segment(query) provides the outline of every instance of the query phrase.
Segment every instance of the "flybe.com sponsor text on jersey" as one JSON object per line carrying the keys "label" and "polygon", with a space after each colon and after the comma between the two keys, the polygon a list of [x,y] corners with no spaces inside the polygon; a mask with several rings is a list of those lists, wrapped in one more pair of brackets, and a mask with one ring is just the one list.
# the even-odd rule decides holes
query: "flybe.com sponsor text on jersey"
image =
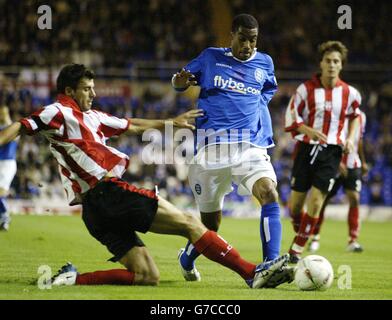
{"label": "flybe.com sponsor text on jersey", "polygon": [[225,80],[222,76],[218,75],[215,75],[214,80],[214,86],[223,89],[228,89],[239,93],[246,94],[251,93],[249,94],[260,95],[261,91],[257,89],[250,86],[246,87],[244,83],[235,81],[230,77],[229,79]]}

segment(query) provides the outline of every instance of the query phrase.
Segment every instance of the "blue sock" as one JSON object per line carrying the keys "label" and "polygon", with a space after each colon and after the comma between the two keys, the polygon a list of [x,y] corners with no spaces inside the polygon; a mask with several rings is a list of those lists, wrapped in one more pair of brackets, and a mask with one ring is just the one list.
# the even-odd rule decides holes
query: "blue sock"
{"label": "blue sock", "polygon": [[282,235],[282,230],[280,218],[280,210],[279,206],[277,202],[273,202],[262,206],[261,212],[260,229],[260,234],[263,250],[263,261],[267,261],[272,260],[278,257],[280,252],[281,241]]}
{"label": "blue sock", "polygon": [[188,241],[188,242],[185,248],[185,252],[182,255],[180,259],[181,264],[184,269],[188,271],[192,270],[194,266],[194,262],[200,255],[200,254],[195,248],[192,243]]}
{"label": "blue sock", "polygon": [[6,199],[4,197],[0,197],[0,218],[4,217],[7,211],[6,203]]}

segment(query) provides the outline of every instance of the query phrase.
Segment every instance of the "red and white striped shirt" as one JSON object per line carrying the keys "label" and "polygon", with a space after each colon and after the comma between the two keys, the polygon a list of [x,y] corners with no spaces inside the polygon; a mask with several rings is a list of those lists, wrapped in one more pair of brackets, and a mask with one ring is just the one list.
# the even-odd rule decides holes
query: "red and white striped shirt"
{"label": "red and white striped shirt", "polygon": [[302,123],[327,135],[327,144],[338,145],[344,145],[348,133],[343,130],[346,117],[352,119],[359,115],[359,110],[358,108],[361,103],[361,95],[356,89],[339,79],[335,87],[331,89],[327,89],[323,87],[318,77],[314,76],[312,79],[303,83],[298,87],[287,108],[285,120],[285,131],[290,132],[297,140],[312,144],[318,144],[318,141],[311,140],[308,136],[300,133],[296,130]]}
{"label": "red and white striped shirt", "polygon": [[109,173],[114,176],[121,177],[129,164],[128,156],[106,145],[106,140],[110,137],[124,133],[128,128],[130,120],[115,117],[100,111],[92,110],[82,112],[75,101],[70,97],[60,94],[56,102],[41,109],[20,121],[30,135],[40,132],[50,143],[50,150],[58,162],[61,179],[67,195],[68,201],[72,205],[80,203],[80,195],[92,188],[97,184],[99,180]]}
{"label": "red and white striped shirt", "polygon": [[[343,155],[342,162],[348,169],[354,169],[361,168],[362,164],[361,160],[359,156],[359,143],[364,134],[366,125],[366,116],[364,112],[360,111],[359,120],[360,120],[360,124],[357,128],[354,138],[354,149],[352,153],[346,154]],[[344,131],[348,132],[348,123],[346,120]]]}

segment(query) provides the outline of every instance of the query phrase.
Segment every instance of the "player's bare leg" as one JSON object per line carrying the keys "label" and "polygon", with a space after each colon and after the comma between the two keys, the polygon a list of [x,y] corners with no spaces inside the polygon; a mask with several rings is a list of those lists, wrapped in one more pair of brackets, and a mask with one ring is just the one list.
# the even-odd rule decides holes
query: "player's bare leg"
{"label": "player's bare leg", "polygon": [[311,253],[314,253],[318,251],[320,247],[320,235],[321,227],[323,223],[324,219],[324,213],[327,206],[329,202],[330,197],[327,197],[324,202],[319,214],[317,221],[313,229],[311,240],[309,244],[308,249]]}
{"label": "player's bare leg", "polygon": [[276,202],[278,201],[278,195],[275,182],[269,178],[260,178],[260,179],[256,181],[253,187],[252,194],[256,197],[260,204],[262,206],[269,203]]}
{"label": "player's bare leg", "polygon": [[308,212],[309,215],[314,218],[318,217],[324,202],[327,196],[327,193],[323,192],[317,188],[313,186],[310,190],[309,197],[306,204],[307,204]]}
{"label": "player's bare leg", "polygon": [[128,271],[134,272],[134,285],[158,285],[160,276],[158,268],[155,263],[155,262],[148,251],[146,247],[140,247],[136,246],[127,252],[119,261],[123,265],[127,268]]}
{"label": "player's bare leg", "polygon": [[[237,250],[230,245],[213,231],[207,229],[198,218],[190,214],[186,214],[167,201],[160,198],[158,205],[158,210],[149,231],[162,234],[172,234],[186,237],[194,246],[198,252],[202,254],[211,260],[223,265],[239,274],[251,287],[263,287],[269,279],[281,266],[285,264],[287,258],[285,256],[279,257],[269,263],[261,264],[260,272],[256,269],[256,265],[242,259]],[[267,272],[267,277],[262,279],[257,278],[257,274],[262,274],[261,269],[268,268],[273,268]]]}
{"label": "player's bare leg", "polygon": [[114,269],[90,272],[81,274],[77,273],[76,269],[72,264],[68,264],[63,267],[60,274],[55,276],[53,283],[55,285],[70,285],[74,284],[79,285],[102,285],[106,284],[115,285],[149,285],[154,286],[159,284],[159,271],[155,263],[145,247],[135,246],[126,253],[119,261],[127,269]]}
{"label": "player's bare leg", "polygon": [[[183,236],[193,243],[197,251],[204,255],[208,258],[227,267],[236,272],[251,286],[255,288],[264,286],[267,281],[279,267],[286,263],[287,258],[283,256],[268,264],[262,264],[258,267],[262,269],[256,271],[256,265],[252,263],[245,261],[234,248],[214,232],[207,229],[198,218],[190,214],[186,214],[164,199],[159,198],[157,213],[148,231],[161,234],[169,234]],[[159,272],[152,258],[145,247],[133,247],[119,260],[128,270],[118,269],[102,271],[98,271],[82,274],[77,274],[76,268],[70,264],[65,265],[62,269],[59,274],[54,277],[54,285],[71,285],[75,284],[80,285],[103,284],[148,285],[157,285],[159,281]]]}
{"label": "player's bare leg", "polygon": [[63,285],[103,285],[107,284],[114,285],[158,285],[159,281],[159,271],[155,263],[145,247],[134,246],[118,261],[127,268],[125,269],[115,269],[91,272],[79,274],[74,266],[70,263],[68,263],[59,270],[59,273],[52,278],[52,285],[58,286]]}
{"label": "player's bare leg", "polygon": [[321,209],[316,223],[314,226],[310,243],[309,242],[308,250],[312,253],[314,253],[318,251],[320,247],[320,237],[321,227],[324,221],[324,214],[327,206],[328,206],[330,199],[336,194],[334,193],[328,193],[328,194],[324,201]]}
{"label": "player's bare leg", "polygon": [[304,209],[305,202],[306,200],[307,192],[300,192],[293,190],[292,189],[289,201],[289,211],[294,231],[294,232],[298,233],[300,224],[303,216],[305,214]]}

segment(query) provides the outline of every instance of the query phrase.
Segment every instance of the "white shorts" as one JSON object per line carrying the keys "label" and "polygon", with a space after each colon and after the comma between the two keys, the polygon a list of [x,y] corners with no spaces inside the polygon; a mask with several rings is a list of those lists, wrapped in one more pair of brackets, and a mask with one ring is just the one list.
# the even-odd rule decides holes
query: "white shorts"
{"label": "white shorts", "polygon": [[8,191],[12,182],[13,179],[16,173],[17,169],[16,161],[14,160],[0,160],[0,188],[6,190],[4,191]]}
{"label": "white shorts", "polygon": [[[189,168],[189,182],[200,211],[203,212],[215,212],[223,209],[224,196],[233,190],[232,183],[238,185],[238,194],[243,195],[251,195],[254,183],[261,178],[269,178],[277,184],[277,178],[266,149],[254,147],[249,147],[244,150],[240,150],[227,161],[227,157],[221,166],[216,162],[212,164],[199,161],[194,161]],[[195,159],[199,158],[205,154],[202,153],[208,153],[207,148],[198,153]]]}

